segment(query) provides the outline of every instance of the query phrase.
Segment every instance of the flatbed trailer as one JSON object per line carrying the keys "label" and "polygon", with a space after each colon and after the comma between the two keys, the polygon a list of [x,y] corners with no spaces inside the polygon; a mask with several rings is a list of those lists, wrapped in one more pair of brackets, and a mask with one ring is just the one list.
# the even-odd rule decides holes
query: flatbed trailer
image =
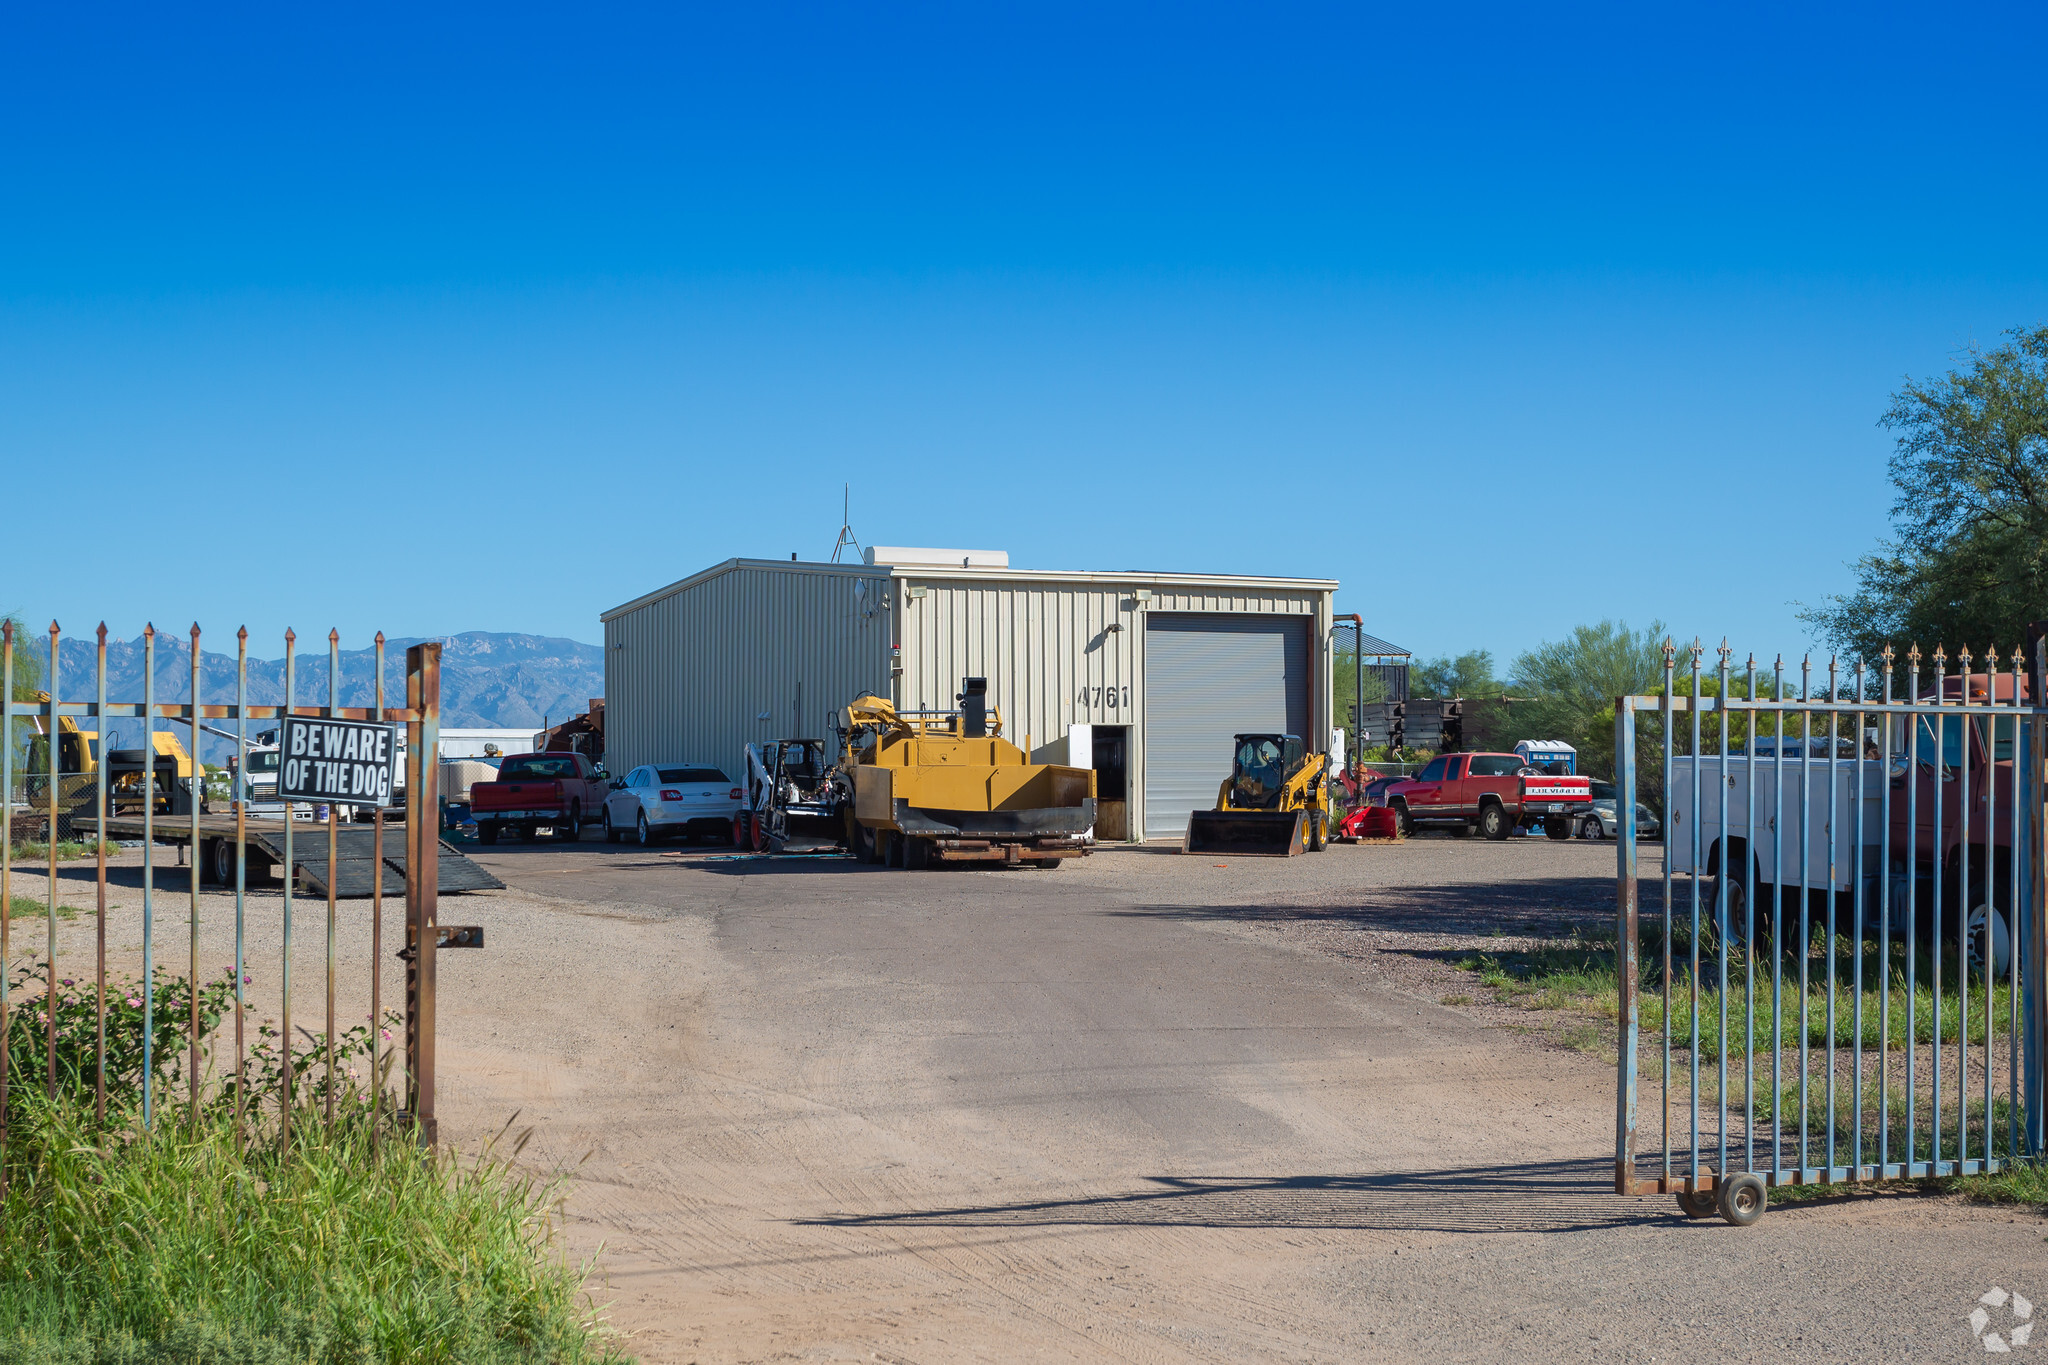
{"label": "flatbed trailer", "polygon": [[[367,899],[373,894],[372,871],[375,866],[374,828],[369,823],[350,823],[337,829],[337,899]],[[231,886],[234,881],[236,822],[232,815],[202,814],[199,818],[199,848],[191,854],[205,881]],[[325,825],[294,821],[292,855],[302,888],[324,897],[328,882],[328,843]],[[284,861],[284,820],[248,819],[246,826],[249,885],[270,881]],[[439,841],[439,892],[504,889],[505,884],[444,841]],[[388,898],[405,895],[405,826],[401,823],[387,823],[383,847],[383,892]],[[74,829],[87,838],[97,822],[105,839],[137,841],[145,837],[145,821],[139,816],[92,817],[75,817]],[[188,847],[194,842],[190,815],[157,817],[150,832],[154,844]]]}

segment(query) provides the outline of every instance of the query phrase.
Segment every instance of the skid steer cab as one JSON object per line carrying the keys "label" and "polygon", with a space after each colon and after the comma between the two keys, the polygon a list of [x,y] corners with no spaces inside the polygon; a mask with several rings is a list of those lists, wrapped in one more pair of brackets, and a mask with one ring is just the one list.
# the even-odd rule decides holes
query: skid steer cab
{"label": "skid steer cab", "polygon": [[1232,771],[1220,788],[1216,810],[1192,812],[1182,851],[1191,854],[1282,857],[1325,849],[1329,816],[1328,755],[1308,752],[1298,736],[1268,733],[1235,734]]}

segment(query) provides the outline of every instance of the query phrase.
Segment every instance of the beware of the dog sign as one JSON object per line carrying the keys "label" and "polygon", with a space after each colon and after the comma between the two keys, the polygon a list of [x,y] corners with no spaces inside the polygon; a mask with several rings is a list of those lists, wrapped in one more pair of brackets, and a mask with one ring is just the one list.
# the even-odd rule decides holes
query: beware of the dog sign
{"label": "beware of the dog sign", "polygon": [[284,800],[363,806],[389,806],[396,781],[397,731],[396,724],[290,717],[282,723],[279,797]]}

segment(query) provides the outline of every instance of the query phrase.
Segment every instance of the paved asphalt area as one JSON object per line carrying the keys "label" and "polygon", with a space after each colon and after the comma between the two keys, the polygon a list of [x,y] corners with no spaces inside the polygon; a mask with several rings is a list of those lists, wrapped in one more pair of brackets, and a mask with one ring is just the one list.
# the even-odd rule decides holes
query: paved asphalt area
{"label": "paved asphalt area", "polygon": [[523,1160],[576,1167],[566,1210],[572,1248],[595,1260],[613,1318],[646,1361],[823,1360],[1947,1360],[1982,1356],[1967,1315],[1994,1284],[2048,1304],[2048,1224],[2034,1214],[1924,1196],[1862,1196],[1772,1210],[1755,1229],[1682,1221],[1670,1200],[1612,1194],[1613,1068],[1437,1001],[1375,952],[1331,947],[1347,941],[1417,944],[1600,914],[1612,903],[1612,846],[1429,839],[1280,860],[1212,861],[1153,850],[1113,850],[1057,870],[895,872],[837,860],[741,858],[696,848],[540,844],[472,850],[514,890],[445,902],[444,920],[486,924],[488,949],[443,955],[443,1127],[467,1141],[515,1120],[536,1130]]}

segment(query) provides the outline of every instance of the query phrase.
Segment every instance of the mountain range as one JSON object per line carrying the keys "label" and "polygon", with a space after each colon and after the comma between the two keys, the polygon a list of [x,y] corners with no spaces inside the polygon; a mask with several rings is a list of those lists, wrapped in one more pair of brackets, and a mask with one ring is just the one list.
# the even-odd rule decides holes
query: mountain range
{"label": "mountain range", "polygon": [[[450,728],[539,728],[544,719],[554,724],[586,710],[590,700],[604,695],[603,648],[563,638],[496,632],[468,632],[442,637],[441,724]],[[190,637],[166,632],[156,637],[154,691],[158,701],[179,702],[189,698]],[[108,641],[107,682],[109,700],[140,701],[145,667],[144,640]],[[88,700],[96,694],[94,639],[68,636],[60,640],[61,700]],[[323,704],[328,695],[328,647],[324,637],[297,640],[294,695],[298,704]],[[375,704],[375,649],[340,651],[339,700],[344,707]],[[236,694],[236,657],[204,647],[212,640],[204,638],[200,655],[202,702],[231,705]],[[284,700],[285,660],[250,658],[248,666],[249,703],[275,705]],[[387,705],[404,705],[406,648],[434,637],[413,637],[386,641],[384,685]],[[47,637],[30,637],[26,652],[47,660]]]}

